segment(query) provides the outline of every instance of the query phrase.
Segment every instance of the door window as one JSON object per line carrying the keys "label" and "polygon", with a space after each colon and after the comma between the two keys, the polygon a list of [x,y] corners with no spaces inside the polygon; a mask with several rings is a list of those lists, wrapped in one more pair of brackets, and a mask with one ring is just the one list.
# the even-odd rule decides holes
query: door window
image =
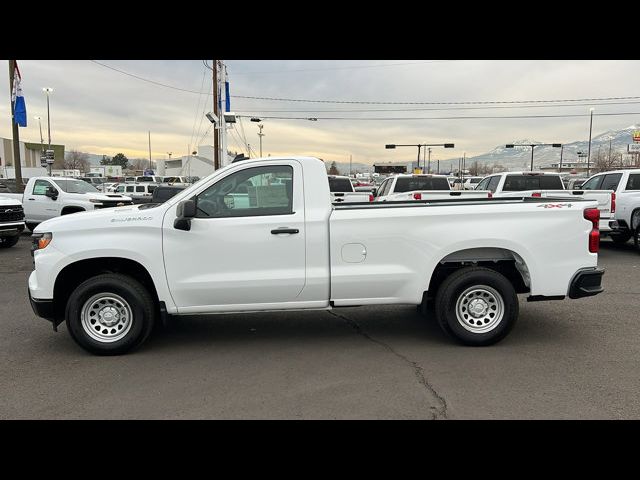
{"label": "door window", "polygon": [[197,218],[212,218],[273,215],[284,215],[293,213],[292,197],[293,193],[293,167],[284,165],[273,165],[275,166],[258,167],[245,169],[230,175],[211,186],[197,196]]}
{"label": "door window", "polygon": [[599,176],[592,177],[591,179],[584,183],[581,189],[584,190],[599,190],[603,179],[603,175],[599,175]]}
{"label": "door window", "polygon": [[143,192],[144,194],[145,190],[145,186],[143,185],[139,186],[136,186],[136,192]]}
{"label": "door window", "polygon": [[476,188],[478,190],[486,190],[488,189],[488,185],[491,178],[492,177],[490,177],[483,179],[478,185]]}
{"label": "door window", "polygon": [[501,177],[499,176],[492,176],[494,177],[490,177],[490,180],[488,184],[488,188],[491,192],[495,193]]}
{"label": "door window", "polygon": [[46,194],[47,188],[52,186],[50,182],[43,180],[36,180],[34,184],[33,191],[33,195],[42,195],[44,196]]}
{"label": "door window", "polygon": [[626,187],[626,190],[640,190],[640,174],[630,174],[629,177]]}
{"label": "door window", "polygon": [[617,173],[613,174],[606,174],[602,183],[601,188],[603,190],[616,190],[622,176],[622,173]]}

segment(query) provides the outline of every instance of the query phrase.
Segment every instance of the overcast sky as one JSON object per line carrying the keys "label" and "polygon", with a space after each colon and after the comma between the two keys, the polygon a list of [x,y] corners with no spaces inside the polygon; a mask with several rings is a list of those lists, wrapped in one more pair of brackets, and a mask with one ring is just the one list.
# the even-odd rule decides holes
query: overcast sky
{"label": "overcast sky", "polygon": [[[595,105],[593,135],[640,122],[640,115],[596,116],[600,113],[640,112],[640,99],[605,106],[597,102],[566,102],[561,106],[507,108],[514,104],[500,104],[490,109],[476,105],[401,105],[312,103],[232,98],[231,110],[247,116],[316,117],[319,121],[264,119],[263,155],[314,155],[329,161],[348,161],[351,153],[354,162],[412,160],[417,149],[384,150],[385,143],[409,144],[454,142],[454,150],[434,149],[431,157],[445,159],[484,153],[501,144],[524,138],[551,143],[565,143],[589,138],[589,107]],[[637,85],[640,74],[640,61],[446,61],[442,60],[290,61],[242,61],[226,60],[232,95],[317,100],[372,102],[494,102],[640,96]],[[90,153],[113,155],[121,151],[130,157],[148,157],[148,131],[151,131],[152,158],[166,158],[169,151],[174,157],[187,153],[188,145],[213,143],[205,113],[211,110],[211,96],[201,95],[155,85],[109,69],[88,60],[68,61],[20,61],[29,126],[20,130],[20,140],[39,142],[37,114],[43,117],[43,130],[46,143],[46,100],[41,87],[51,87],[51,142]],[[196,92],[211,92],[211,73],[200,60],[136,61],[98,60],[104,64],[153,81]],[[0,137],[11,138],[9,91],[7,80],[0,92]],[[579,117],[475,119],[405,119],[411,117],[514,116],[521,115],[585,115]],[[243,120],[245,140],[257,151],[259,142],[257,124]],[[229,138],[229,150],[242,151],[242,131],[239,124]],[[349,117],[341,120],[325,120],[321,117]],[[2,71],[8,76],[7,60]],[[394,120],[364,120],[383,118]]]}

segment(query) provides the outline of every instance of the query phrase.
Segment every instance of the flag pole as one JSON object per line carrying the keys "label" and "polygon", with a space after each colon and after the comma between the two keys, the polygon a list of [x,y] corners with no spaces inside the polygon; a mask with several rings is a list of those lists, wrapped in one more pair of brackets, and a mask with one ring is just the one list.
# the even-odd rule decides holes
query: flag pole
{"label": "flag pole", "polygon": [[20,154],[19,135],[18,125],[15,120],[14,115],[14,100],[13,96],[14,92],[14,85],[16,65],[16,60],[9,60],[10,97],[11,107],[11,118],[13,138],[13,164],[15,173],[16,185],[16,193],[23,193],[23,189]]}

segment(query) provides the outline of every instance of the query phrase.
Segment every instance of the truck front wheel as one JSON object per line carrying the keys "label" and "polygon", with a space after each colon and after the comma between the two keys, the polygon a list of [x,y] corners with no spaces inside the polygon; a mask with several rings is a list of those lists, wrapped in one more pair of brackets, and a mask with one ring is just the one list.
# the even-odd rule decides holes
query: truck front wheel
{"label": "truck front wheel", "polygon": [[85,281],[78,286],[69,297],[66,308],[66,325],[73,339],[83,348],[91,353],[101,355],[116,355],[125,353],[143,343],[151,332],[155,318],[155,302],[146,288],[136,280],[126,275],[118,274],[101,274]]}
{"label": "truck front wheel", "polygon": [[14,236],[10,237],[0,237],[0,248],[8,248],[13,246],[17,244],[19,240],[20,236]]}
{"label": "truck front wheel", "polygon": [[481,346],[493,344],[505,337],[514,326],[518,316],[519,308],[518,300],[514,287],[506,277],[491,269],[480,267],[469,267],[455,271],[443,281],[436,295],[435,306],[438,323],[445,332],[463,344],[475,346]]}

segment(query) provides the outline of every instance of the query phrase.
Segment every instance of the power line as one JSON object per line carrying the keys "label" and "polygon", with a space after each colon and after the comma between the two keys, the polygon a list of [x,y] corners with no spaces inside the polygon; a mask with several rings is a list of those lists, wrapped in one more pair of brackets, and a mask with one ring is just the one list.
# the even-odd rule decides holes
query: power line
{"label": "power line", "polygon": [[[346,113],[369,112],[396,112],[429,111],[471,110],[508,109],[545,108],[591,106],[595,103],[574,103],[572,104],[555,104],[551,105],[547,104],[525,105],[504,105],[482,106],[452,107],[422,108],[400,108],[378,109],[323,109],[319,110],[313,109],[295,109],[291,110],[287,109],[243,110],[235,110],[235,112],[240,113],[273,112],[287,113],[304,112],[308,113],[329,112]],[[627,102],[620,102],[598,103],[597,106],[639,104],[640,101],[631,101]]]}
{"label": "power line", "polygon": [[[361,121],[393,121],[416,120],[436,120],[491,119],[514,119],[537,118],[560,118],[583,117],[589,117],[591,114],[561,114],[557,115],[532,115],[478,116],[463,116],[441,117],[350,117],[314,117],[314,120],[338,120]],[[296,120],[311,120],[307,117],[290,117],[268,116],[260,116],[261,119]],[[613,116],[636,115],[640,115],[640,112],[622,112],[618,113],[604,113],[594,114],[594,116]]]}
{"label": "power line", "polygon": [[370,101],[323,100],[297,99],[286,98],[250,96],[234,95],[233,97],[238,98],[275,101],[294,102],[319,103],[350,104],[366,104],[389,105],[475,105],[508,104],[543,103],[578,102],[586,102],[616,100],[639,100],[640,96],[616,97],[591,98],[571,99],[541,100],[500,101],[458,101],[436,102],[416,102],[418,101],[404,102]]}
{"label": "power line", "polygon": [[[232,98],[239,98],[257,100],[282,101],[291,102],[324,103],[347,104],[395,105],[486,105],[509,104],[525,104],[575,102],[599,102],[617,100],[640,100],[640,96],[605,97],[595,98],[564,99],[548,100],[497,101],[468,101],[416,102],[418,101],[404,102],[364,101],[294,99],[286,98],[234,95],[231,95]],[[120,73],[155,85],[179,91],[201,95],[201,92],[183,88],[177,87],[152,80],[118,69],[94,60],[89,60],[91,62]],[[213,95],[208,92],[207,95]]]}
{"label": "power line", "polygon": [[286,74],[294,72],[324,71],[355,69],[380,68],[411,65],[420,65],[430,63],[444,62],[446,60],[434,60],[432,61],[408,62],[388,64],[380,64],[356,66],[332,67],[304,69],[285,69],[270,71],[234,72],[234,75],[247,75],[270,74]]}

